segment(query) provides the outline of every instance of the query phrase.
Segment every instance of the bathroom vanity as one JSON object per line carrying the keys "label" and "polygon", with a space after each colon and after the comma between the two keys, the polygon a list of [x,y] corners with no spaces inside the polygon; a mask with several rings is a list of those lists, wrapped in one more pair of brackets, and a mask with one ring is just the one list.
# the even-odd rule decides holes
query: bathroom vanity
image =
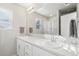
{"label": "bathroom vanity", "polygon": [[[18,36],[17,39],[17,55],[22,56],[73,56],[77,55],[75,52],[70,49],[67,49],[67,45],[63,44],[64,45],[60,46],[59,47],[60,43],[59,44],[55,42],[51,42],[51,40],[44,38],[40,37],[42,38],[38,37],[30,36]],[[64,47],[65,47],[65,48],[64,49]]]}
{"label": "bathroom vanity", "polygon": [[[17,40],[17,55],[22,56],[50,56],[54,55],[49,52],[43,49],[41,49],[39,45],[44,45],[42,44],[44,43],[41,44],[41,42],[38,38],[37,40],[30,37],[29,36],[29,40],[28,37],[18,37]],[[42,38],[41,40],[43,40]],[[31,39],[30,40],[30,38],[31,38]]]}

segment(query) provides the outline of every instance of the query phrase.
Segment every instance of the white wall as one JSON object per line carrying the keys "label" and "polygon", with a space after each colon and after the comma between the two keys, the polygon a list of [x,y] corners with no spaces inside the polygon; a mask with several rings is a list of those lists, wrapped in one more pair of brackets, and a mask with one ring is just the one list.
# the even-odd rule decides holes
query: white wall
{"label": "white wall", "polygon": [[2,5],[0,2],[0,8],[2,8],[12,11],[13,15],[12,23],[13,21],[12,25],[13,23],[13,29],[9,30],[0,29],[0,55],[12,55],[16,53],[16,45],[15,42],[16,44],[15,36],[19,34],[19,27],[21,26],[26,27],[26,20],[27,16],[26,18],[27,12],[26,14],[25,8],[19,6],[15,4],[4,3],[6,4],[2,3]]}
{"label": "white wall", "polygon": [[[50,25],[48,25],[48,29],[50,30],[49,33],[56,35],[58,35],[59,31],[59,16],[57,11],[56,14],[49,18],[48,20],[50,23]],[[51,31],[51,29],[52,29],[52,30]]]}
{"label": "white wall", "polygon": [[51,26],[52,27],[51,21],[48,19],[49,20],[44,20],[43,23],[44,23],[43,28],[44,26],[43,30],[44,28],[44,33],[47,34],[51,34],[51,28],[52,30]]}
{"label": "white wall", "polygon": [[8,10],[12,11],[13,15],[13,27],[15,30],[19,30],[20,25],[21,26],[26,27],[26,23],[27,15],[26,17],[27,13],[25,9],[25,8],[22,7],[15,4],[10,4],[6,3],[4,4],[0,4],[0,8],[8,9]]}
{"label": "white wall", "polygon": [[7,30],[3,29],[1,30],[0,28],[0,56],[9,55],[14,55],[16,53],[16,49],[15,45],[16,47],[15,43],[16,45],[15,39],[16,34],[15,36],[16,33],[13,31],[15,30]]}
{"label": "white wall", "polygon": [[58,35],[58,19],[56,18],[58,18],[56,14],[54,17],[52,17],[49,19],[52,24],[52,34],[57,35]]}

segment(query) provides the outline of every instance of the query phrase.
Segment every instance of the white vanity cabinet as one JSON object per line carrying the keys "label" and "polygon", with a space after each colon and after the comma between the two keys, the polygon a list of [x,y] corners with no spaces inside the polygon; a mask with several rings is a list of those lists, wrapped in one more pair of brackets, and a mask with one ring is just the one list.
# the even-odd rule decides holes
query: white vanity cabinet
{"label": "white vanity cabinet", "polygon": [[29,43],[26,41],[20,40],[22,39],[17,39],[17,55],[22,56],[52,56],[54,55],[49,52],[43,49],[42,49],[38,46],[33,45]]}
{"label": "white vanity cabinet", "polygon": [[22,56],[28,56],[32,55],[32,51],[30,50],[32,50],[31,45],[27,43],[20,39],[17,39],[17,55]]}

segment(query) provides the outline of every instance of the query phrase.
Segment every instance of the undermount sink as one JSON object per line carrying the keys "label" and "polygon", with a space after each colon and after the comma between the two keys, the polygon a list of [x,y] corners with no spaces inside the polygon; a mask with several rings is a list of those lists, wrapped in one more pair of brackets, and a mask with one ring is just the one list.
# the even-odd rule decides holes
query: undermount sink
{"label": "undermount sink", "polygon": [[63,49],[67,51],[76,53],[76,50],[74,46],[72,45],[66,44],[68,43],[60,42],[54,42],[48,41],[47,43],[46,41],[46,46],[48,46],[52,48],[59,49]]}
{"label": "undermount sink", "polygon": [[63,45],[56,42],[53,42],[49,41],[45,43],[47,44],[46,45],[51,47],[54,48],[61,48],[62,46]]}

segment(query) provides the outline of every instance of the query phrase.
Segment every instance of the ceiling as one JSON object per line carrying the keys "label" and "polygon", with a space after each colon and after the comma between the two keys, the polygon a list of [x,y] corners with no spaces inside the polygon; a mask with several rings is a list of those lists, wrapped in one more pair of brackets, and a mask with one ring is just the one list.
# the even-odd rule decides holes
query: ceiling
{"label": "ceiling", "polygon": [[49,17],[54,16],[57,12],[59,9],[63,8],[69,4],[59,3],[20,3],[18,4],[26,8],[29,13],[36,12],[44,16]]}

